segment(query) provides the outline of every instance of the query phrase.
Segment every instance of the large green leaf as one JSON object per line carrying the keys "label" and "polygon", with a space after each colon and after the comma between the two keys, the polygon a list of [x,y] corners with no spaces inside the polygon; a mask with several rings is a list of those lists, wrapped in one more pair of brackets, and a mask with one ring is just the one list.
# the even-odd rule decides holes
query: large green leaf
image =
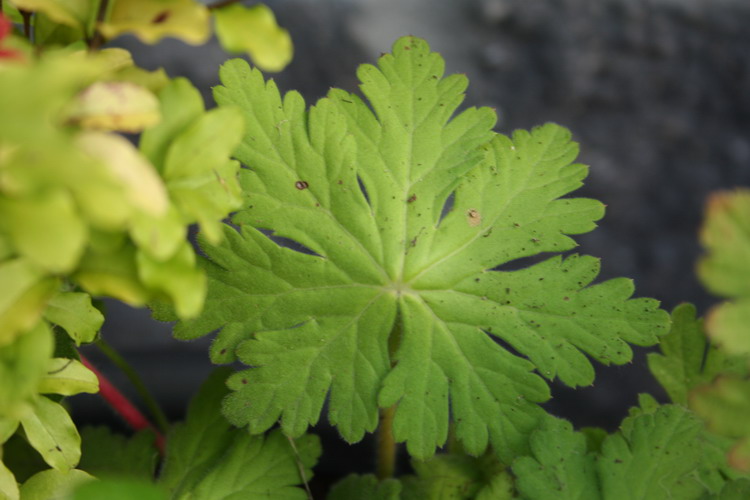
{"label": "large green leaf", "polygon": [[77,467],[97,477],[125,477],[135,479],[152,480],[159,458],[155,443],[155,437],[153,432],[149,430],[143,430],[130,437],[114,433],[108,427],[84,427],[81,431],[81,461]]}
{"label": "large green leaf", "polygon": [[[632,355],[628,342],[648,346],[665,330],[669,319],[653,299],[630,299],[633,284],[624,278],[592,285],[600,267],[594,257],[556,256],[517,271],[493,269],[521,258],[573,249],[577,244],[568,235],[591,231],[603,213],[603,205],[591,199],[561,198],[580,186],[588,168],[573,162],[578,151],[567,130],[552,124],[508,137],[491,132],[496,119],[493,110],[469,108],[453,118],[468,81],[461,74],[443,78],[444,61],[420,39],[405,37],[375,65],[363,65],[358,72],[368,104],[355,95],[336,89],[308,110],[299,94],[291,91],[282,99],[273,83],[238,59],[224,65],[215,97],[222,106],[239,107],[245,114],[246,132],[235,156],[250,168],[240,175],[247,202],[232,220],[238,229],[225,228],[225,242],[218,247],[204,246],[210,286],[204,315],[175,329],[179,338],[195,338],[220,328],[211,356],[216,363],[230,362],[237,356],[253,368],[232,377],[225,412],[232,422],[260,433],[280,420],[284,433],[297,437],[318,420],[327,395],[330,399],[328,417],[347,441],[356,441],[378,425],[378,408],[395,405],[394,434],[415,457],[426,458],[447,440],[449,413],[456,422],[456,435],[470,453],[479,454],[491,443],[507,458],[526,448],[527,435],[543,413],[537,404],[550,398],[545,379],[559,378],[570,386],[591,384],[595,374],[587,355],[603,363],[626,363]],[[281,247],[260,229],[294,241],[302,251]]]}

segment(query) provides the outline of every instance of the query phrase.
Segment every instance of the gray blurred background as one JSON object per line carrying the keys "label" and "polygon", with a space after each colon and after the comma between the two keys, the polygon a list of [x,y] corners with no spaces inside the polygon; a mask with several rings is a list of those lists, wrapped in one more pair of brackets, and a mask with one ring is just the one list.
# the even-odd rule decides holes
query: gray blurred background
{"label": "gray blurred background", "polygon": [[[282,90],[297,89],[311,102],[323,96],[331,86],[356,91],[355,69],[360,62],[374,62],[401,35],[423,36],[447,60],[447,72],[465,72],[470,80],[467,105],[496,107],[499,115],[498,131],[505,132],[553,121],[570,128],[581,147],[581,162],[591,165],[589,180],[577,195],[597,198],[607,205],[607,214],[596,231],[578,238],[581,252],[602,258],[601,280],[624,275],[635,280],[637,296],[656,297],[667,310],[684,301],[694,302],[702,315],[714,301],[702,288],[693,273],[700,250],[697,236],[707,193],[750,183],[750,2],[743,0],[280,0],[267,2],[295,42],[295,59],[286,71],[274,76]],[[148,313],[112,303],[103,334],[138,370],[174,419],[181,415],[189,397],[211,368],[207,355],[208,340],[184,344],[171,339],[168,326],[151,321]],[[549,409],[579,425],[599,425],[613,431],[639,392],[650,391],[662,397],[647,371],[642,349],[631,366],[600,368],[596,386],[575,391],[555,386]],[[169,39],[154,48],[125,37],[116,43],[131,49],[138,64],[150,69],[163,66],[171,76],[187,76],[200,88],[211,107],[210,87],[218,84],[217,67],[229,57],[213,42],[197,49]],[[344,466],[365,471],[371,467],[367,442],[349,451],[324,427],[325,447],[343,462],[325,461],[318,473],[330,474]],[[76,413],[92,422],[107,419],[110,414],[94,397],[73,398]],[[128,385],[92,351],[92,358],[123,387]],[[365,458],[352,457],[361,450]]]}

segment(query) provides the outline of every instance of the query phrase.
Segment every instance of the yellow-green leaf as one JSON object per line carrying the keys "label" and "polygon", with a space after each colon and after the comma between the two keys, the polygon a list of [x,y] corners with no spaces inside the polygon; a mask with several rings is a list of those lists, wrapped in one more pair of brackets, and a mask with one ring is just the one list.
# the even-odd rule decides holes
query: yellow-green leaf
{"label": "yellow-green leaf", "polygon": [[111,38],[124,33],[132,33],[142,41],[146,43],[152,44],[164,37],[173,37],[181,39],[188,43],[198,45],[206,42],[210,36],[209,13],[206,7],[193,0],[117,0],[112,8],[109,18],[106,22],[100,24],[99,28],[104,37]]}
{"label": "yellow-green leaf", "polygon": [[68,192],[60,189],[19,198],[0,198],[0,227],[7,232],[17,252],[42,268],[54,273],[69,273],[76,265],[83,252],[89,230],[82,220],[72,197]]}
{"label": "yellow-green leaf", "polygon": [[706,328],[710,338],[727,353],[731,355],[750,355],[750,298],[723,302],[712,309],[706,317]]}
{"label": "yellow-green leaf", "polygon": [[68,396],[83,393],[96,393],[99,389],[98,379],[94,373],[83,365],[81,362],[73,359],[59,358],[50,359],[49,368],[45,377],[40,381],[39,392],[45,394],[58,394]]}
{"label": "yellow-green leaf", "polygon": [[54,469],[49,469],[38,473],[27,480],[20,488],[21,500],[56,500],[69,498],[69,494],[79,485],[96,479],[92,476],[83,470],[74,469],[67,471],[62,471]]}
{"label": "yellow-green leaf", "polygon": [[60,292],[50,300],[44,313],[45,319],[62,327],[74,341],[77,344],[92,342],[95,338],[104,321],[104,317],[101,312],[92,305],[90,296],[86,293],[72,292]]}
{"label": "yellow-green leaf", "polygon": [[144,252],[138,252],[136,258],[138,266],[139,276],[143,282],[153,290],[161,292],[170,298],[174,304],[177,314],[182,318],[188,318],[195,317],[202,309],[206,292],[206,277],[202,270],[195,266],[195,255],[190,245],[185,241],[176,254],[166,261],[157,261]]}
{"label": "yellow-green leaf", "polygon": [[73,27],[80,28],[84,28],[89,20],[93,15],[96,7],[98,3],[93,0],[12,0],[13,4],[20,9],[31,11],[37,11],[42,12],[54,21]]}
{"label": "yellow-green leaf", "polygon": [[150,293],[139,280],[135,260],[135,249],[132,245],[114,246],[107,248],[98,248],[87,253],[73,279],[88,292],[94,295],[105,295],[116,298],[136,307],[144,305],[150,298]]}
{"label": "yellow-green leaf", "polygon": [[101,130],[112,130],[136,133],[158,122],[160,118],[158,99],[146,88],[131,82],[117,82],[97,82],[91,85],[78,95],[73,104],[70,114],[70,120],[85,128]]}
{"label": "yellow-green leaf", "polygon": [[143,211],[157,216],[166,214],[169,207],[169,202],[166,190],[159,176],[153,167],[135,148],[130,142],[118,135],[99,132],[87,132],[81,134],[78,139],[79,146],[90,155],[102,161],[122,184],[134,206]]}
{"label": "yellow-green leaf", "polygon": [[66,410],[59,404],[41,395],[33,402],[33,412],[22,418],[21,422],[28,441],[41,455],[45,462],[53,468],[63,472],[69,471],[77,465],[81,455],[80,448],[81,440],[75,425]]}
{"label": "yellow-green leaf", "polygon": [[54,294],[57,284],[55,279],[47,278],[41,270],[24,259],[15,259],[0,263],[0,283],[2,283],[2,293],[0,293],[0,347],[11,343],[20,333],[29,329],[37,323],[48,299]]}
{"label": "yellow-green leaf", "polygon": [[236,3],[214,10],[216,31],[219,42],[226,51],[236,53],[248,53],[258,67],[266,71],[278,72],[284,69],[292,59],[293,51],[292,41],[288,31],[278,26],[274,14],[266,5],[258,4],[248,8]]}
{"label": "yellow-green leaf", "polygon": [[51,333],[44,322],[39,322],[36,326],[18,337],[12,344],[0,348],[0,418],[15,420],[19,419],[27,414],[29,410],[29,402],[37,393],[39,382],[45,374],[53,349],[53,339]]}
{"label": "yellow-green leaf", "polygon": [[15,477],[11,471],[0,461],[0,499],[5,500],[18,500],[20,495],[18,486]]}

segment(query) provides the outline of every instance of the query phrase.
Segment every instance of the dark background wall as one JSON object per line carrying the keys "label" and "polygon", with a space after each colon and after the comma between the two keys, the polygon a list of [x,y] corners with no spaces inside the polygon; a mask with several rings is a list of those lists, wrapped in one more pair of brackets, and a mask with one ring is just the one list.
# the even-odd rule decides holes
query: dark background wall
{"label": "dark background wall", "polygon": [[[408,34],[424,37],[447,61],[448,72],[465,72],[470,78],[467,104],[496,107],[500,117],[498,130],[504,133],[552,120],[570,128],[581,145],[581,161],[592,166],[588,182],[578,195],[598,198],[609,207],[597,230],[580,238],[580,252],[602,257],[602,279],[625,275],[636,280],[636,295],[656,297],[668,310],[684,300],[696,303],[702,315],[714,300],[702,289],[693,272],[700,250],[697,236],[707,193],[750,183],[750,4],[744,0],[443,0],[280,0],[268,2],[295,41],[296,58],[287,70],[275,77],[282,89],[299,89],[309,102],[323,96],[331,85],[356,90],[355,70],[360,62],[373,62],[397,37]],[[208,372],[207,341],[185,344],[170,339],[168,326],[150,321],[147,313],[111,303],[111,314],[103,334],[137,367],[172,416],[180,416],[187,399]],[[576,425],[601,425],[613,430],[640,391],[655,390],[640,350],[633,366],[600,369],[595,387],[576,391],[556,387],[551,411],[572,419]],[[137,61],[147,68],[165,67],[171,76],[187,76],[200,87],[210,104],[210,87],[218,83],[217,66],[228,57],[213,43],[196,49],[171,40],[151,48],[125,38],[117,43],[133,50]],[[95,421],[107,414],[91,397],[76,403],[79,412]],[[367,459],[358,462],[349,456],[343,463],[367,469]],[[334,435],[325,446],[338,446]]]}

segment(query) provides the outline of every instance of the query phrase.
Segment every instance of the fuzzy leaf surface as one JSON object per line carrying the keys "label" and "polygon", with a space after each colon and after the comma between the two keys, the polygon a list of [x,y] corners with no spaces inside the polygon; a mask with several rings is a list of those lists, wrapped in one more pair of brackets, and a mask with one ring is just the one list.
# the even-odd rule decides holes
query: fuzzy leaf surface
{"label": "fuzzy leaf surface", "polygon": [[[595,373],[587,355],[603,363],[625,363],[632,357],[628,343],[652,345],[669,320],[651,299],[630,299],[633,283],[621,278],[592,286],[599,269],[598,260],[586,256],[553,257],[521,270],[493,270],[498,266],[542,253],[568,251],[577,245],[569,235],[592,231],[604,207],[591,199],[561,198],[580,186],[588,168],[574,162],[578,150],[568,131],[553,124],[504,136],[491,132],[496,119],[493,110],[470,108],[453,117],[468,83],[464,75],[443,76],[444,61],[421,40],[406,36],[375,65],[363,65],[358,72],[365,100],[335,88],[308,111],[301,96],[293,91],[282,97],[274,84],[240,60],[230,61],[221,70],[222,85],[214,90],[217,103],[242,110],[247,129],[235,156],[248,168],[240,172],[245,201],[219,247],[204,246],[209,287],[205,313],[198,319],[180,324],[174,331],[179,338],[195,338],[220,328],[211,356],[217,364],[239,359],[252,368],[231,377],[224,412],[236,425],[248,425],[251,433],[263,432],[280,420],[284,433],[297,437],[318,420],[326,397],[330,398],[328,417],[347,441],[357,441],[378,425],[378,408],[395,405],[394,434],[416,458],[427,458],[447,440],[449,413],[457,421],[456,433],[469,453],[479,454],[491,443],[509,457],[525,447],[525,434],[536,425],[542,412],[536,403],[549,399],[548,380],[558,377],[570,386],[591,384]],[[286,249],[265,235],[270,232],[293,243]],[[451,194],[454,205],[443,219],[442,213]],[[522,357],[496,343],[498,339],[513,347]]]}

